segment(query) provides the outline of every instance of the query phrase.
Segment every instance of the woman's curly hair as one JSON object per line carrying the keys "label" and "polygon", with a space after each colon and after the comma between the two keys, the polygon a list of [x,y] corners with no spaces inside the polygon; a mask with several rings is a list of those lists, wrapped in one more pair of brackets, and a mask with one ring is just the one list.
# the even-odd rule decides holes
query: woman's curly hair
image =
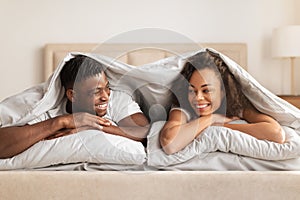
{"label": "woman's curly hair", "polygon": [[243,109],[251,106],[251,104],[245,96],[242,91],[241,86],[231,72],[226,64],[219,56],[219,55],[208,50],[206,50],[195,55],[189,58],[185,64],[180,74],[179,78],[175,81],[172,89],[173,95],[173,105],[184,108],[195,115],[196,115],[191,106],[188,100],[188,93],[189,81],[192,75],[195,70],[201,70],[207,68],[211,69],[215,72],[216,76],[220,79],[222,88],[220,89],[225,90],[226,98],[224,98],[220,107],[216,112],[222,114],[226,114],[226,117],[239,116]]}

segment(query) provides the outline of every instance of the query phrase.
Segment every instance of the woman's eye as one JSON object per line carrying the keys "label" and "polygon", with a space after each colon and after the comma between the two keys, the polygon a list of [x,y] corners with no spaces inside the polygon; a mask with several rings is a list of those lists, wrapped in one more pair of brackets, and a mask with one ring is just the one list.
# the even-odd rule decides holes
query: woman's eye
{"label": "woman's eye", "polygon": [[196,93],[193,89],[189,89],[189,93],[191,94],[195,94]]}
{"label": "woman's eye", "polygon": [[211,93],[215,90],[212,88],[206,88],[208,89],[204,89],[203,92],[204,93]]}

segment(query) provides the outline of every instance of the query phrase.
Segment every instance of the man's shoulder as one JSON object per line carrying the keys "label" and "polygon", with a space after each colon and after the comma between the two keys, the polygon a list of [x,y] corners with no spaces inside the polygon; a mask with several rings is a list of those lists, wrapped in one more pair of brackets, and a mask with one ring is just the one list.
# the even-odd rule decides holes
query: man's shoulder
{"label": "man's shoulder", "polygon": [[122,90],[111,90],[110,95],[111,98],[118,98],[116,99],[128,98],[133,99],[133,95],[128,91]]}

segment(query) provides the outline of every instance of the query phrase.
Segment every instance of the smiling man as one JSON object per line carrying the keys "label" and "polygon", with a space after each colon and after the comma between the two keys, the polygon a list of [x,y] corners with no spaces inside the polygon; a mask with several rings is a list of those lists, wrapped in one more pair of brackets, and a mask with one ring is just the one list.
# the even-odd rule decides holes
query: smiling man
{"label": "smiling man", "polygon": [[6,158],[11,157],[25,150],[34,144],[45,139],[50,139],[76,133],[83,130],[94,129],[100,130],[106,133],[125,137],[134,140],[144,142],[148,129],[149,122],[140,109],[137,103],[127,93],[120,91],[114,91],[110,89],[108,80],[105,73],[105,66],[94,59],[81,55],[77,55],[65,63],[60,73],[60,78],[62,85],[65,89],[65,97],[57,108],[49,111],[29,122],[23,126],[16,126],[0,128],[0,158]]}

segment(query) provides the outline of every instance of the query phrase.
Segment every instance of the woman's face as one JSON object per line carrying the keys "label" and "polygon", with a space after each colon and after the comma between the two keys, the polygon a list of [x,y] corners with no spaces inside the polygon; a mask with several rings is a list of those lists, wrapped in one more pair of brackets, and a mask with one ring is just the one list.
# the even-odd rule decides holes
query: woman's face
{"label": "woman's face", "polygon": [[212,69],[206,68],[201,70],[195,70],[192,75],[189,81],[190,85],[189,84],[188,99],[190,104],[198,116],[202,116],[209,115],[215,112],[221,105],[224,95],[224,93],[221,88],[221,84],[220,79]]}

